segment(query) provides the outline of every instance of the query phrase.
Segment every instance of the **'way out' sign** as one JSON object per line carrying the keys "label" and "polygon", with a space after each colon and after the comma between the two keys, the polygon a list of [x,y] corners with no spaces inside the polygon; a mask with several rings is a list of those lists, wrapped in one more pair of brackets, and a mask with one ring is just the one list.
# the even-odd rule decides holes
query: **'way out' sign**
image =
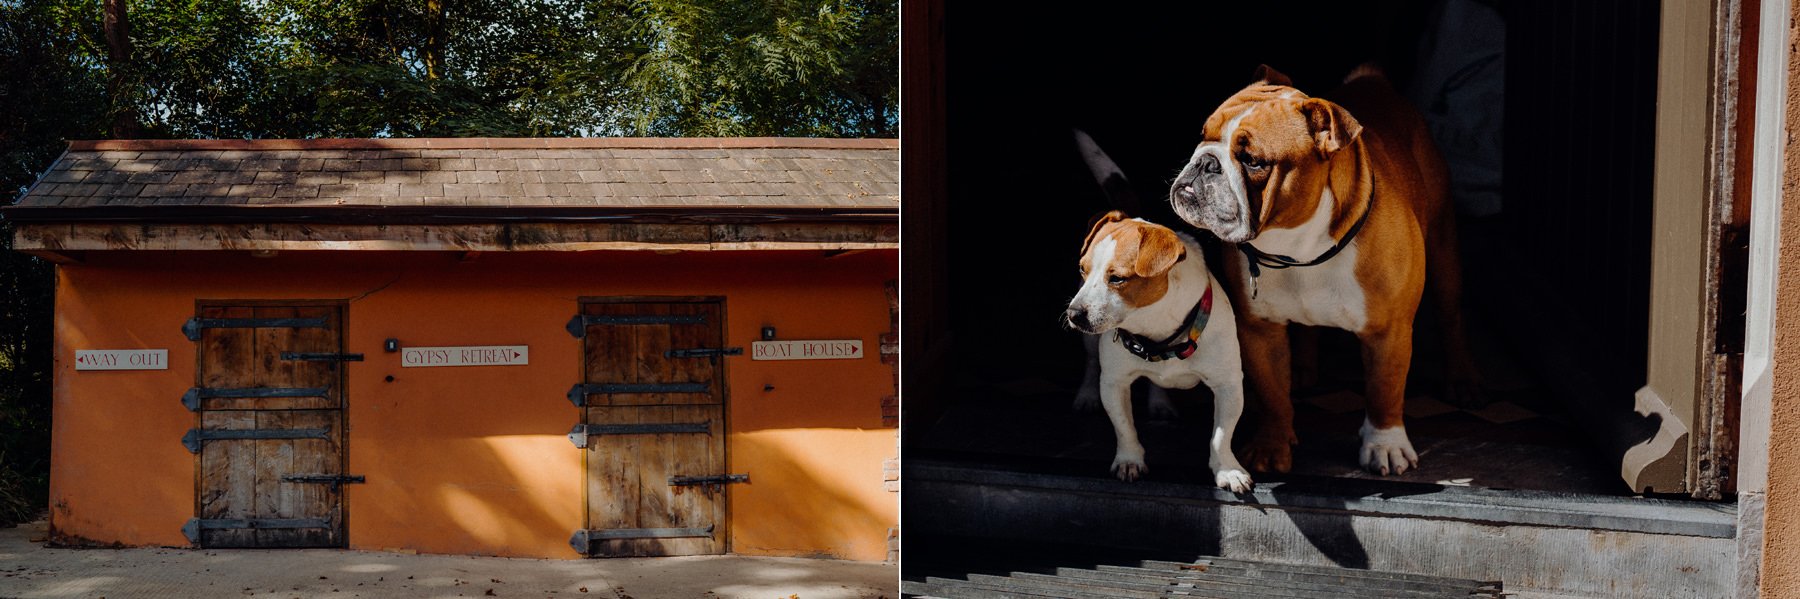
{"label": "'way out' sign", "polygon": [[463,346],[461,347],[420,347],[402,348],[401,355],[403,367],[493,366],[527,365],[529,358],[528,346]]}
{"label": "'way out' sign", "polygon": [[859,340],[777,340],[752,342],[752,360],[811,360],[858,359],[863,357],[863,342]]}
{"label": "'way out' sign", "polygon": [[75,359],[76,371],[117,370],[168,370],[167,349],[155,350],[77,350]]}

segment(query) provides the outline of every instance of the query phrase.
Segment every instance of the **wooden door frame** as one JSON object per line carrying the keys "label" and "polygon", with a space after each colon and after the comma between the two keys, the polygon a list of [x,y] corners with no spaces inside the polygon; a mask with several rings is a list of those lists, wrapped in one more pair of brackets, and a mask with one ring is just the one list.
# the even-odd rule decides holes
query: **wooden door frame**
{"label": "wooden door frame", "polygon": [[[280,300],[276,299],[231,300],[196,299],[193,312],[197,317],[205,308],[226,306],[249,307],[333,307],[338,311],[337,344],[339,352],[347,351],[347,335],[349,315],[349,301],[342,299]],[[340,440],[338,447],[339,473],[348,473],[349,455],[348,406],[349,400],[347,366],[341,366],[335,370],[339,392],[338,421]],[[339,537],[336,548],[349,548],[349,520],[348,491],[341,486],[337,492]],[[204,494],[202,464],[204,452],[193,455],[194,489],[193,513],[196,518],[202,512],[201,498]],[[204,343],[196,342],[194,346],[194,386],[201,386],[204,382],[201,378]],[[205,409],[192,411],[193,427],[197,429],[203,426],[202,419]]]}
{"label": "wooden door frame", "polygon": [[1787,2],[1760,2],[1756,47],[1754,99],[1751,103],[1754,122],[1749,188],[1750,208],[1750,241],[1745,322],[1744,351],[1739,378],[1740,413],[1737,468],[1739,597],[1752,597],[1760,594],[1763,561],[1765,497],[1768,485],[1773,409],[1773,374],[1777,292],[1776,283],[1780,275],[1779,250],[1783,219],[1788,99],[1787,90],[1790,55],[1790,7]]}
{"label": "wooden door frame", "polygon": [[1743,322],[1721,312],[1722,291],[1744,285],[1740,272],[1724,267],[1726,261],[1738,259],[1721,250],[1729,235],[1738,235],[1751,188],[1744,180],[1752,154],[1747,125],[1754,121],[1753,105],[1745,103],[1757,77],[1755,69],[1740,59],[1743,52],[1756,52],[1757,0],[1663,0],[1661,7],[1657,95],[1650,295],[1646,381],[1634,396],[1639,414],[1661,419],[1655,436],[1627,450],[1620,466],[1622,479],[1636,492],[1685,493],[1704,499],[1718,499],[1735,492],[1742,348],[1720,348],[1722,340],[1739,339]]}
{"label": "wooden door frame", "polygon": [[[725,296],[702,295],[698,296],[621,295],[617,296],[577,296],[576,314],[583,314],[587,304],[674,303],[696,304],[709,303],[717,304],[719,315],[718,327],[722,344],[729,345],[728,309]],[[731,428],[729,360],[721,358],[716,368],[719,379],[721,432],[720,448],[725,473],[733,471],[729,439]],[[720,494],[719,501],[723,515],[715,525],[720,527],[720,554],[734,553],[734,538],[730,524],[732,514],[730,488],[728,484]],[[586,480],[590,475],[591,449],[583,449],[580,474],[583,483],[581,487],[582,529],[593,529],[591,501]],[[575,364],[577,381],[586,381],[586,346],[582,340],[582,349],[577,353],[578,359]],[[587,407],[576,407],[578,422],[587,422]]]}

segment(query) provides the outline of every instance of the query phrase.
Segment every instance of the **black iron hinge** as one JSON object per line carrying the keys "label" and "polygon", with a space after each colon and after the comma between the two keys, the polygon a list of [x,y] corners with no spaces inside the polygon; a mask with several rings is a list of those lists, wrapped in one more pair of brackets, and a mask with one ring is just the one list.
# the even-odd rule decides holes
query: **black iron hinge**
{"label": "black iron hinge", "polygon": [[355,361],[359,362],[364,360],[364,354],[358,353],[317,353],[295,352],[281,352],[279,357],[283,360],[294,361],[323,361],[332,362]]}
{"label": "black iron hinge", "polygon": [[667,483],[671,486],[722,485],[736,483],[749,483],[748,474],[721,474],[705,476],[670,476]]}
{"label": "black iron hinge", "polygon": [[567,436],[577,448],[586,448],[589,444],[589,438],[593,436],[610,435],[661,434],[692,433],[711,433],[711,421],[680,423],[605,424],[576,424]]}
{"label": "black iron hinge", "polygon": [[280,480],[288,483],[321,484],[331,485],[334,490],[345,484],[363,484],[367,482],[364,475],[320,474],[291,474],[281,476]]}
{"label": "black iron hinge", "polygon": [[329,429],[319,428],[307,428],[303,429],[190,429],[182,438],[182,444],[193,453],[199,453],[206,442],[220,440],[309,439],[330,440]]}
{"label": "black iron hinge", "polygon": [[204,399],[217,398],[328,398],[330,387],[308,388],[204,388],[196,387],[188,390],[182,397],[182,404],[191,411],[199,410]]}
{"label": "black iron hinge", "polygon": [[576,315],[566,325],[566,329],[574,338],[584,338],[587,326],[600,325],[636,325],[659,324],[703,324],[707,323],[705,315]]}
{"label": "black iron hinge", "polygon": [[664,352],[664,357],[679,358],[691,358],[721,356],[735,356],[743,354],[743,347],[729,347],[727,348],[701,348],[671,349]]}
{"label": "black iron hinge", "polygon": [[191,341],[200,341],[204,329],[215,328],[325,328],[329,326],[326,318],[205,318],[195,317],[187,321],[182,328],[183,334]]}
{"label": "black iron hinge", "polygon": [[708,393],[711,389],[710,383],[585,383],[574,385],[566,396],[575,406],[583,407],[587,405],[586,396],[592,394],[621,394]]}

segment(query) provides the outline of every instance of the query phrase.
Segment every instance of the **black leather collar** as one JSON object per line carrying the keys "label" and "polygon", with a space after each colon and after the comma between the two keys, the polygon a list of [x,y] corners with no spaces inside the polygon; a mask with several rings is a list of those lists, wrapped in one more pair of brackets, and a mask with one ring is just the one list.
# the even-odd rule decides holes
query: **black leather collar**
{"label": "black leather collar", "polygon": [[1208,281],[1206,289],[1201,298],[1190,311],[1182,326],[1168,337],[1159,341],[1152,341],[1140,335],[1120,329],[1116,329],[1116,338],[1126,350],[1141,359],[1152,362],[1157,362],[1169,359],[1185,359],[1197,351],[1197,340],[1209,321],[1212,308],[1212,282]]}

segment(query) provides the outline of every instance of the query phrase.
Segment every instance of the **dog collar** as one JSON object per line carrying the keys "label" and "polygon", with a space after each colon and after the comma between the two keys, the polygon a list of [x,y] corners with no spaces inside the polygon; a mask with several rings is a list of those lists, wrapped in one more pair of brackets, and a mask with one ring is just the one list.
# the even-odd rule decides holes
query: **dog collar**
{"label": "dog collar", "polygon": [[1142,336],[1120,329],[1116,330],[1116,339],[1133,355],[1150,362],[1157,362],[1169,359],[1186,359],[1197,351],[1197,340],[1209,320],[1213,302],[1212,285],[1209,280],[1207,287],[1200,300],[1191,310],[1186,320],[1186,326],[1161,341],[1152,341]]}
{"label": "dog collar", "polygon": [[1371,193],[1365,210],[1343,237],[1327,250],[1310,261],[1302,262],[1288,256],[1263,252],[1248,242],[1240,244],[1240,248],[1249,260],[1249,271],[1253,279],[1260,276],[1261,268],[1282,269],[1313,266],[1326,262],[1337,254],[1353,240],[1363,226],[1373,209],[1374,195]]}

